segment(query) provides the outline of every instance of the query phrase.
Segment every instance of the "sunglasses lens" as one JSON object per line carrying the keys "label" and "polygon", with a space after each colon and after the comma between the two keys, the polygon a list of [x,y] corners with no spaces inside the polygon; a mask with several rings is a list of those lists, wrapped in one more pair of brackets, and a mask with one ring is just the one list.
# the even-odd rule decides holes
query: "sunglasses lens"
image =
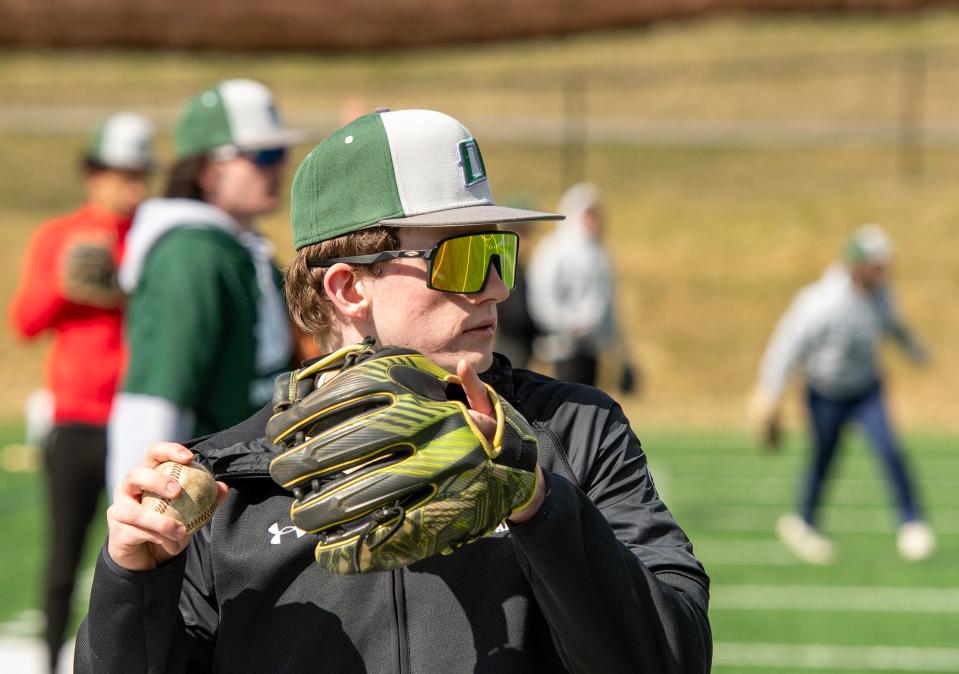
{"label": "sunglasses lens", "polygon": [[257,166],[263,168],[267,168],[275,166],[280,163],[285,161],[287,157],[287,148],[276,148],[246,153],[247,158]]}
{"label": "sunglasses lens", "polygon": [[490,264],[496,264],[497,271],[507,288],[512,289],[515,283],[515,275],[518,246],[518,236],[511,232],[497,232],[468,235],[448,239],[440,243],[433,259],[431,284],[435,289],[458,293],[473,293],[481,291],[485,284]]}

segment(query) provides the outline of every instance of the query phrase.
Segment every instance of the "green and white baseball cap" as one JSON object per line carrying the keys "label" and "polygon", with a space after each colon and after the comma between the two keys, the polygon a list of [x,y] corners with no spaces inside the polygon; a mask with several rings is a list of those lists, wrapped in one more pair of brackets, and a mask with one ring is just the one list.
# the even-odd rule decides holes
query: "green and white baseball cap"
{"label": "green and white baseball cap", "polygon": [[86,151],[86,156],[89,161],[108,169],[143,171],[151,171],[154,167],[153,142],[156,128],[148,118],[132,112],[123,112],[111,116],[97,126]]}
{"label": "green and white baseball cap", "polygon": [[562,219],[561,215],[495,205],[479,145],[467,129],[455,119],[443,113],[426,110],[379,111],[359,118],[337,131],[312,150],[300,165],[293,182],[291,216],[296,249],[377,225],[405,227],[435,227]]}
{"label": "green and white baseball cap", "polygon": [[310,136],[306,131],[286,128],[279,118],[272,93],[265,85],[251,79],[228,79],[195,95],[187,101],[175,125],[174,132],[175,156],[180,159],[201,155],[218,148],[231,146],[241,151],[251,151],[294,146],[307,140]]}
{"label": "green and white baseball cap", "polygon": [[844,252],[846,260],[850,263],[869,262],[887,263],[891,260],[893,252],[893,246],[891,241],[885,233],[877,224],[869,223],[859,227],[849,241]]}

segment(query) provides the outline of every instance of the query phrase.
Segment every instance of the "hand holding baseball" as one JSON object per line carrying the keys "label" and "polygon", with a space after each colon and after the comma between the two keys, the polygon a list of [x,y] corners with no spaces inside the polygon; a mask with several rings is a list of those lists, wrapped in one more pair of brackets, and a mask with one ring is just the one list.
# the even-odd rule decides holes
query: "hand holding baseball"
{"label": "hand holding baseball", "polygon": [[[189,466],[193,459],[193,454],[183,446],[171,443],[159,443],[150,447],[142,465],[132,470],[115,490],[113,503],[107,511],[109,536],[108,553],[115,563],[124,568],[135,571],[151,570],[183,551],[189,543],[191,533],[184,524],[171,517],[157,512],[151,505],[140,502],[143,495],[150,492],[172,498],[180,494],[181,486],[177,481],[155,468],[169,461]],[[228,489],[224,483],[216,482],[216,506],[225,500]]]}

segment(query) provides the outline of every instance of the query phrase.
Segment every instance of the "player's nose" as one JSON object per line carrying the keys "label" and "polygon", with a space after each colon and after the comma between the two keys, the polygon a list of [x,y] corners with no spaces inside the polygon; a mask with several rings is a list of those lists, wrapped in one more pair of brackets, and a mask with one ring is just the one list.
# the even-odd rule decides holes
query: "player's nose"
{"label": "player's nose", "polygon": [[492,300],[498,303],[507,299],[509,295],[510,290],[503,281],[498,269],[498,265],[491,260],[485,285],[480,293],[477,294],[478,301],[487,301]]}

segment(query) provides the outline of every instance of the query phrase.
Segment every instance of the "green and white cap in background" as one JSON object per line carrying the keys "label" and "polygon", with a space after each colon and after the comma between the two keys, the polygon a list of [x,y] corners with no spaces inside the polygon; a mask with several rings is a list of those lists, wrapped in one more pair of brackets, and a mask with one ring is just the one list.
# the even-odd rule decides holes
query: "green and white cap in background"
{"label": "green and white cap in background", "polygon": [[286,128],[278,116],[272,92],[264,85],[251,79],[228,79],[195,95],[187,101],[176,122],[174,130],[175,155],[178,160],[201,155],[218,148],[231,146],[241,151],[252,151],[294,146],[307,140],[310,136],[306,131]]}
{"label": "green and white cap in background", "polygon": [[891,240],[878,225],[870,223],[860,226],[852,236],[845,249],[845,257],[846,261],[853,264],[861,262],[873,262],[886,263],[890,261],[892,257],[893,248]]}
{"label": "green and white cap in background", "polygon": [[294,240],[296,249],[377,225],[407,227],[435,227],[563,219],[561,215],[495,205],[479,144],[464,126],[446,114],[427,110],[378,111],[359,118],[334,133],[315,148],[302,162],[293,180],[291,212]]}
{"label": "green and white cap in background", "polygon": [[110,169],[141,171],[151,171],[154,167],[153,142],[156,128],[148,118],[132,112],[123,112],[111,116],[98,125],[86,150],[86,158],[95,164]]}

